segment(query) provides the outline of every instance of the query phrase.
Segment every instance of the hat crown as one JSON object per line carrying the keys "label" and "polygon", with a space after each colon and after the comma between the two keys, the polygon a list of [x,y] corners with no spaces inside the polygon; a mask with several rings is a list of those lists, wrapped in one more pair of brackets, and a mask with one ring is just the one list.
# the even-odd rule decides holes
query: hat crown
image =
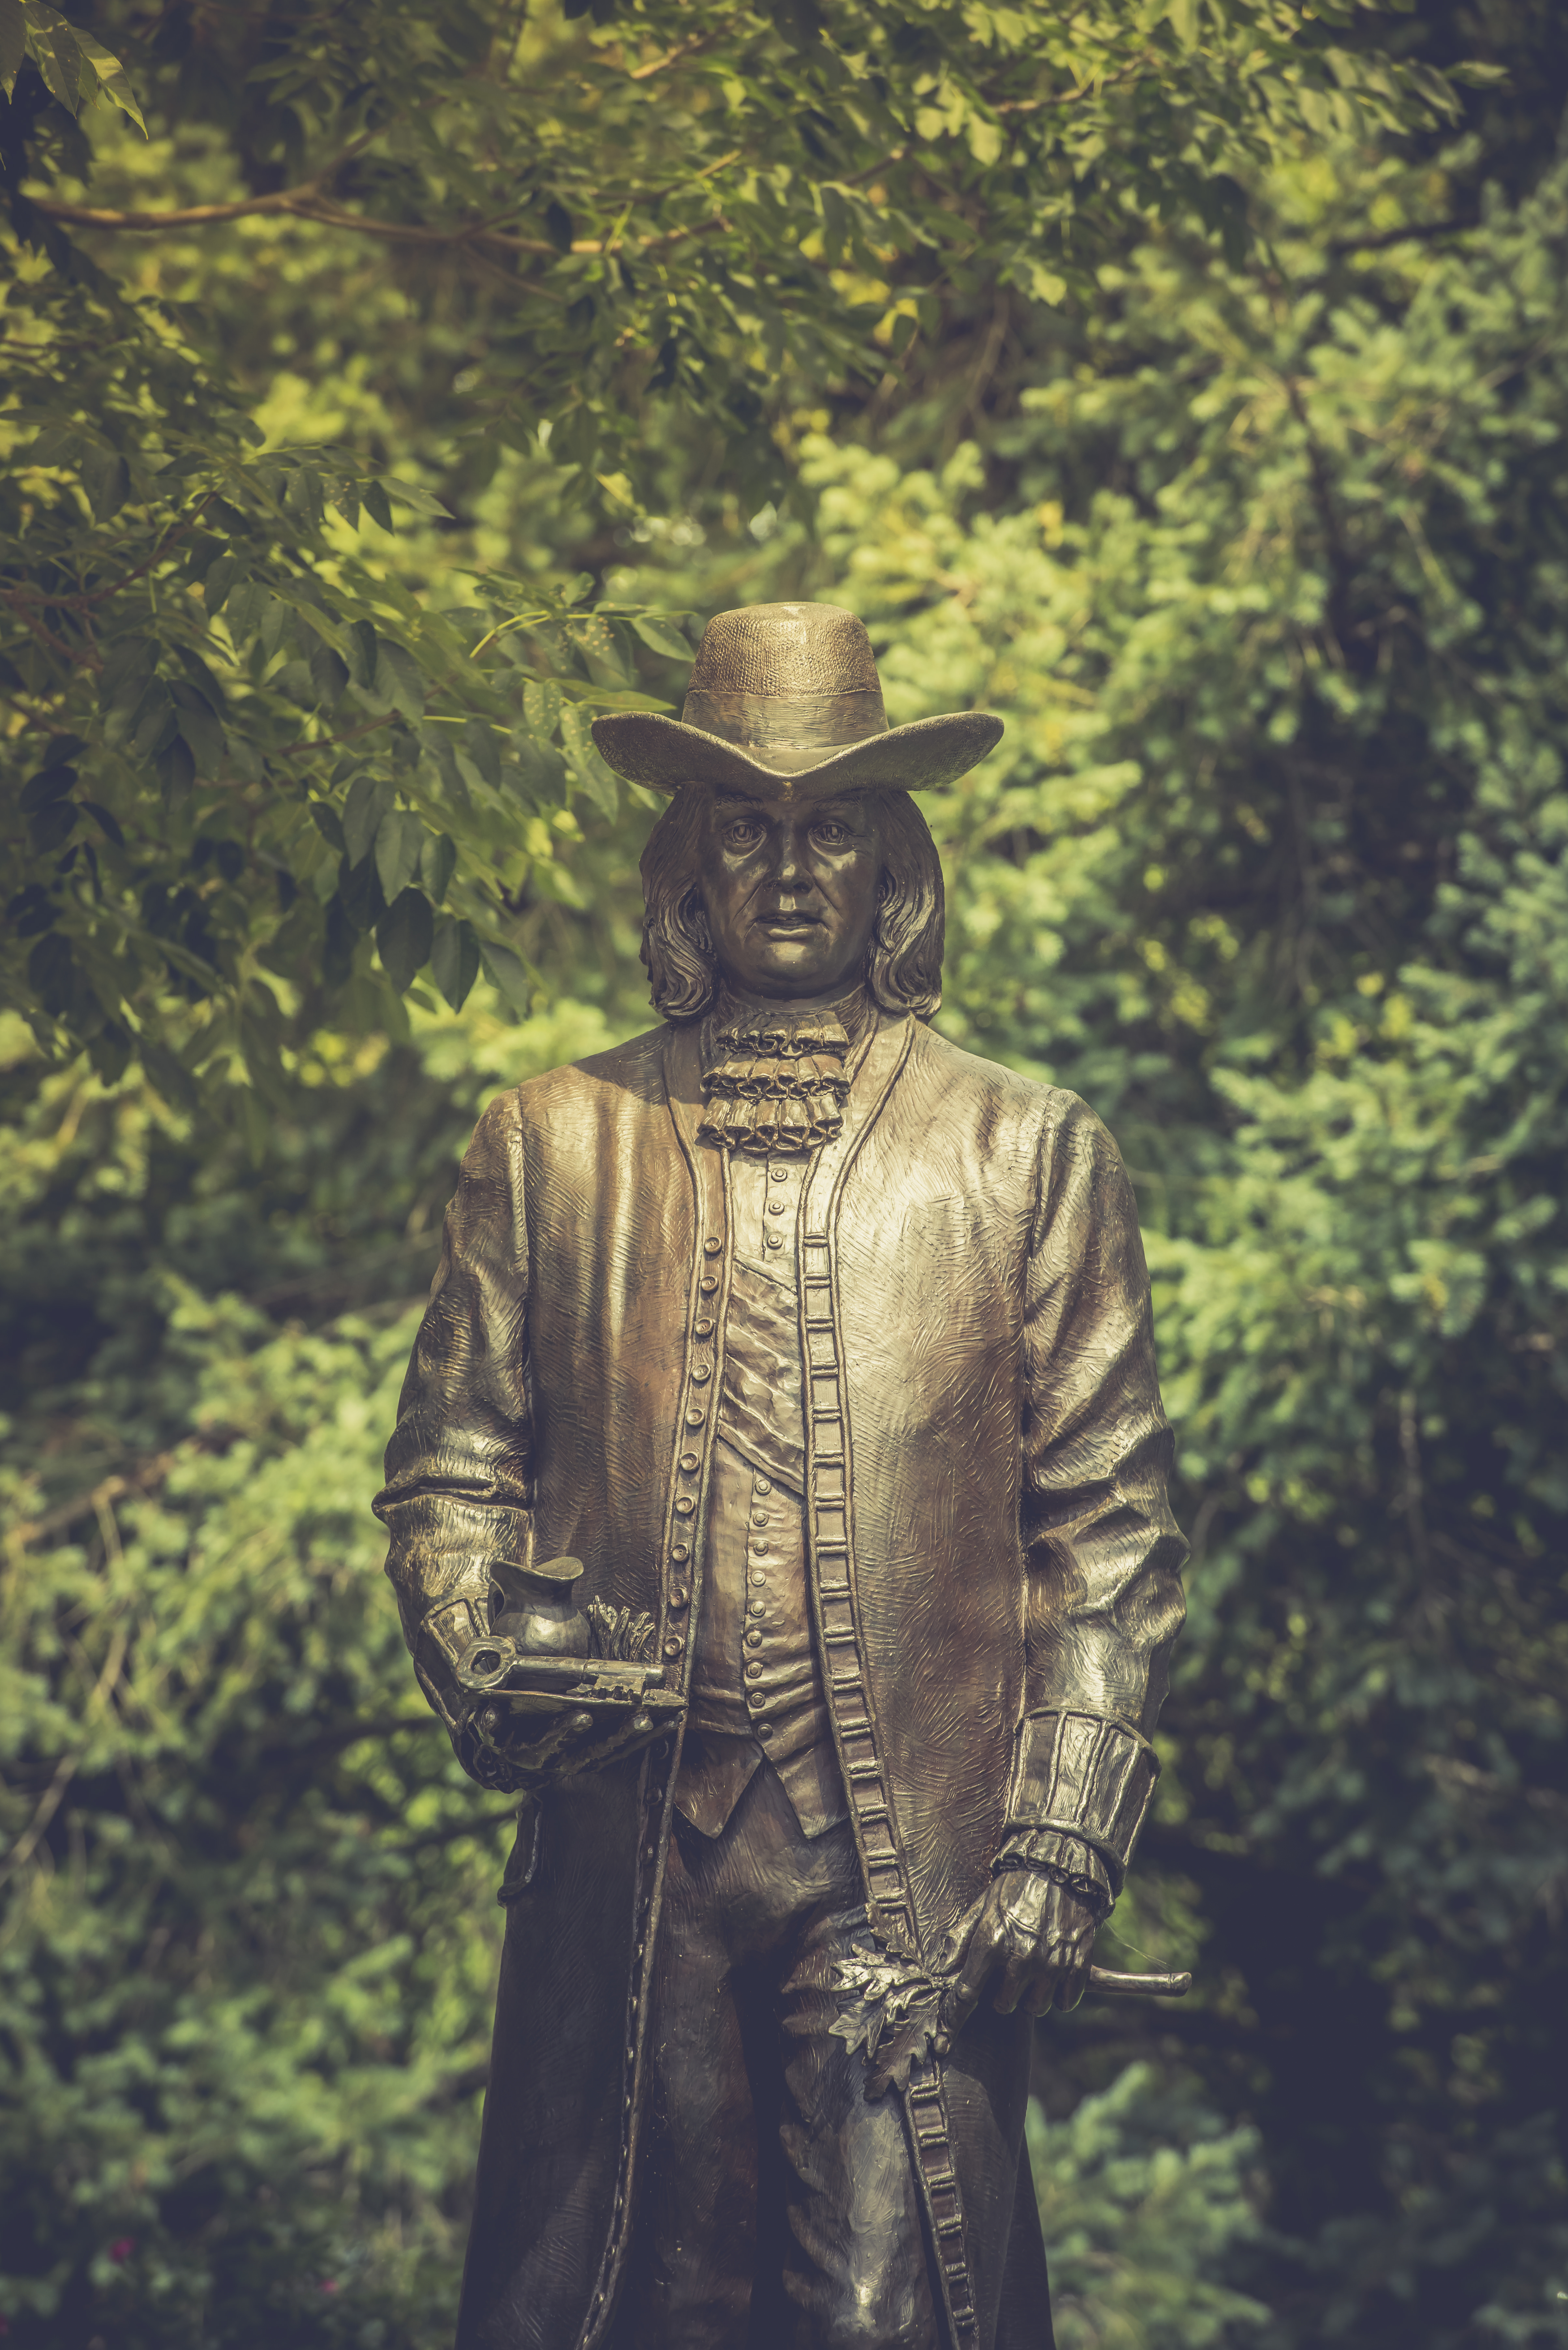
{"label": "hat crown", "polygon": [[710,694],[744,694],[770,698],[796,699],[835,693],[881,692],[870,637],[858,617],[837,607],[810,602],[787,602],[746,607],[716,615],[706,626],[689,681],[690,691]]}
{"label": "hat crown", "polygon": [[887,718],[870,639],[861,620],[839,608],[815,603],[783,603],[743,608],[715,616],[703,632],[683,707],[682,723],[745,748],[774,773],[803,772],[819,764],[825,754],[887,732]]}

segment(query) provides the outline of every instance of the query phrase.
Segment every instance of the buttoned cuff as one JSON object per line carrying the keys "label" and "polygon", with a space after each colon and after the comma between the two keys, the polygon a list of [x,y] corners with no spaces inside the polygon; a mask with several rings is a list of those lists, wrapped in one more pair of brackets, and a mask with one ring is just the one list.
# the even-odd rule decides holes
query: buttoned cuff
{"label": "buttoned cuff", "polygon": [[423,1616],[411,1646],[417,1679],[427,1699],[454,1740],[472,1709],[472,1700],[457,1686],[456,1663],[472,1641],[489,1636],[488,1609],[466,1596],[448,1594],[433,1604]]}
{"label": "buttoned cuff", "polygon": [[1079,1837],[1051,1829],[1010,1831],[992,1866],[993,1877],[1010,1869],[1032,1869],[1064,1886],[1103,1919],[1116,1900],[1116,1889],[1106,1864],[1093,1846]]}
{"label": "buttoned cuff", "polygon": [[1140,1827],[1151,1803],[1159,1765],[1149,1742],[1122,1719],[1064,1709],[1026,1716],[1017,1733],[1007,1810],[1006,1850],[1020,1833],[1048,1832],[1075,1839],[1093,1849],[1106,1874],[1112,1899],[1119,1893]]}

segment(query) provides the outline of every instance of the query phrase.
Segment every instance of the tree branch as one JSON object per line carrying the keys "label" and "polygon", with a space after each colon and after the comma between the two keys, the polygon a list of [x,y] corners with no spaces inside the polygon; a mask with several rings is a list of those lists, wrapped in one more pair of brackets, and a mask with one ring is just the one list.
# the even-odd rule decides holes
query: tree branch
{"label": "tree branch", "polygon": [[58,1505],[34,1521],[16,1525],[9,1538],[21,1548],[67,1529],[85,1515],[98,1514],[113,1502],[128,1494],[145,1492],[163,1481],[175,1458],[173,1451],[166,1451],[145,1461],[130,1475],[113,1473],[91,1489]]}
{"label": "tree branch", "polygon": [[[102,661],[89,637],[84,650],[78,650],[49,629],[34,609],[29,609],[27,601],[20,590],[0,590],[0,599],[57,658],[73,665],[80,663],[95,672],[102,670]],[[53,605],[64,600],[52,598],[47,601]]]}
{"label": "tree branch", "polygon": [[633,81],[639,82],[663,71],[679,61],[698,52],[710,46],[731,27],[728,20],[706,32],[673,47],[666,55],[630,70],[628,78]]}
{"label": "tree branch", "polygon": [[[147,233],[224,224],[237,218],[261,213],[282,214],[389,241],[451,246],[457,244],[545,258],[556,257],[561,249],[550,242],[506,234],[495,223],[505,215],[452,228],[432,228],[421,224],[391,222],[338,209],[312,196],[313,182],[296,189],[230,204],[165,212],[117,212],[31,198],[35,210],[62,223],[112,232]],[[575,239],[569,247],[570,254],[590,255],[619,249],[629,242],[631,249],[645,253],[730,227],[725,216],[717,213],[704,222],[633,239]]]}
{"label": "tree branch", "polygon": [[1366,236],[1330,241],[1327,251],[1336,258],[1358,253],[1380,251],[1409,241],[1421,242],[1464,233],[1479,224],[1475,222],[1451,217],[1427,223],[1409,224],[1395,229]]}

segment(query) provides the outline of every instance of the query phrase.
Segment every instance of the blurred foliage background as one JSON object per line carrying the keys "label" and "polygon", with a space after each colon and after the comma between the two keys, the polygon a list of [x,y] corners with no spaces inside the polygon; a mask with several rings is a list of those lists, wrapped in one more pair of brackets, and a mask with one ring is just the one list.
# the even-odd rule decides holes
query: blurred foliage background
{"label": "blurred foliage background", "polygon": [[1033,2136],[1064,2350],[1537,2350],[1568,2342],[1560,1936],[1564,1893],[1568,1047],[1568,47],[1555,0],[1430,0],[1403,12],[1275,0],[1086,0],[1071,6],[619,5],[78,5],[0,0],[0,157],[11,205],[0,338],[0,816],[7,873],[0,1024],[5,1566],[0,1591],[0,2327],[58,2350],[436,2350],[448,2338],[485,2062],[506,1812],[460,1779],[408,1673],[368,1503],[458,1151],[495,1089],[646,1025],[635,862],[654,804],[614,784],[586,740],[595,706],[673,703],[707,613],[782,593],[843,602],[868,621],[895,722],[980,702],[1008,720],[1000,753],[928,808],[951,892],[945,1031],[1091,1099],[1138,1183],[1194,1561],[1157,1812],[1107,1955],[1197,1970],[1182,2011],[1089,2005],[1041,2029]]}

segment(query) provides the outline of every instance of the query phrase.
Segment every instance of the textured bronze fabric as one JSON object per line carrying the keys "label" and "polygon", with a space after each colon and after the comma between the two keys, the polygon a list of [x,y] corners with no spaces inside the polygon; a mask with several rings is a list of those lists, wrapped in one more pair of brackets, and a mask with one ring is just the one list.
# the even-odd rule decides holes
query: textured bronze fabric
{"label": "textured bronze fabric", "polygon": [[[916,1933],[929,1952],[983,1887],[1007,1830],[1008,1793],[1030,1720],[1075,1711],[1153,1730],[1180,1610],[1181,1542],[1166,1501],[1171,1442],[1158,1403],[1147,1277],[1130,1189],[1106,1131],[1081,1101],[969,1055],[926,1029],[879,1014],[869,1049],[877,1075],[810,1254],[828,1268],[843,1377],[811,1374],[809,1409],[836,1411],[853,1440],[847,1504],[818,1510],[849,1539],[850,1607]],[[423,1687],[454,1721],[453,1645],[483,1625],[492,1558],[582,1557],[584,1596],[653,1614],[670,1686],[688,1686],[694,1573],[701,1564],[731,1253],[721,1153],[698,1144],[700,1059],[691,1031],[659,1031],[498,1098],[481,1121],[464,1165],[388,1457],[389,1565]],[[637,2152],[648,2071],[648,1990],[670,1825],[674,1755],[648,1757],[543,1797],[533,1877],[509,1908],[459,2350],[593,2350],[609,2323],[637,2190]],[[1037,2229],[1009,2236],[1026,2089],[1027,2023],[981,2009],[960,2036],[943,2074],[981,2350],[1041,2350]]]}
{"label": "textured bronze fabric", "polygon": [[744,1462],[722,1438],[715,1448],[709,1551],[693,1671],[688,1732],[675,1793],[676,1808],[706,1835],[721,1832],[755,1767],[764,1762],[782,1782],[803,1833],[813,1837],[846,1817],[846,1808],[815,1647],[808,1594],[802,1498]]}
{"label": "textured bronze fabric", "polygon": [[867,2100],[863,2061],[830,2031],[838,2011],[830,1988],[834,1960],[847,1955],[864,1908],[853,1842],[844,1827],[815,1841],[805,1840],[771,1773],[753,1780],[722,1837],[711,1844],[678,1827],[671,1844],[651,2006],[647,2167],[614,2350],[752,2350],[758,2338],[791,2341],[802,2323],[812,2344],[875,2344],[877,2350],[941,2350],[920,2215],[898,2100]]}
{"label": "textured bronze fabric", "polygon": [[689,693],[808,700],[825,693],[871,693],[880,702],[880,685],[870,639],[862,620],[846,609],[822,603],[789,602],[745,607],[715,615],[707,626],[689,680]]}

